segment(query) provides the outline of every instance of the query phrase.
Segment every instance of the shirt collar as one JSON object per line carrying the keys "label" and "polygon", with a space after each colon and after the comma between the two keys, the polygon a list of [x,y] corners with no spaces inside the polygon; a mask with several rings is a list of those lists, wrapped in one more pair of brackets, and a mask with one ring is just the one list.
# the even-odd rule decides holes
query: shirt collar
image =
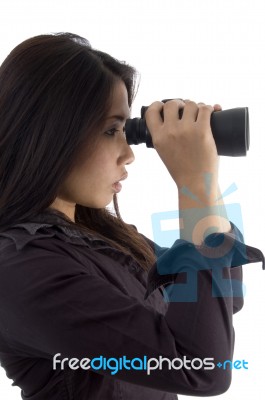
{"label": "shirt collar", "polygon": [[[135,262],[131,255],[125,254],[119,250],[113,247],[106,241],[102,238],[88,231],[85,231],[80,227],[73,225],[66,215],[56,210],[50,209],[46,209],[46,210],[34,216],[28,221],[12,225],[9,229],[3,232],[0,232],[0,237],[4,237],[12,240],[15,244],[17,250],[19,251],[23,249],[26,245],[35,240],[55,237],[65,242],[80,246],[85,246],[109,256],[114,260],[116,260],[129,268],[134,274],[136,273],[142,274],[143,272],[142,268]],[[6,243],[0,241],[0,250],[6,246]]]}
{"label": "shirt collar", "polygon": [[[0,236],[11,238],[16,244],[17,249],[20,250],[29,242],[38,238],[57,236],[64,241],[79,245],[104,248],[110,246],[106,241],[97,235],[84,230],[80,227],[73,225],[66,215],[56,210],[51,209],[47,209],[42,212],[34,216],[28,221],[18,223],[13,225],[7,230],[0,233]],[[54,229],[48,229],[54,226]]]}

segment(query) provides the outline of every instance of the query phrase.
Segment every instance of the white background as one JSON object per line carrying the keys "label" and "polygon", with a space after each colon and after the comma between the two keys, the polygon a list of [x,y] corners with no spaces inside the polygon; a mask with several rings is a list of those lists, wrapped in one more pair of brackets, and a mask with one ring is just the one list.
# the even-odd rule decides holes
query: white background
{"label": "white background", "polygon": [[[265,220],[263,207],[264,201],[263,181],[265,142],[264,122],[265,64],[265,40],[264,7],[262,0],[174,0],[110,0],[72,0],[16,0],[0,1],[0,30],[1,34],[0,57],[1,63],[15,45],[30,37],[43,33],[66,31],[76,33],[87,38],[93,46],[135,66],[141,75],[141,83],[132,111],[133,118],[139,116],[141,105],[147,105],[156,100],[179,97],[209,104],[220,103],[224,109],[249,106],[251,146],[247,157],[239,158],[221,157],[220,170],[220,183],[223,191],[235,182],[238,189],[225,198],[227,204],[238,203],[242,208],[245,239],[247,243],[265,251],[263,233]],[[245,283],[247,290],[244,309],[234,318],[236,334],[235,359],[249,361],[249,370],[234,370],[232,385],[228,392],[218,397],[222,399],[244,400],[251,398],[263,398],[265,391],[263,384],[264,376],[263,362],[265,354],[264,337],[265,274],[260,263],[244,266]],[[134,146],[136,161],[128,167],[129,177],[119,195],[121,213],[125,221],[136,224],[139,231],[152,238],[151,214],[157,212],[177,210],[177,191],[174,183],[154,150],[142,146]],[[7,379],[4,370],[0,367],[0,399],[20,399],[20,389],[11,386],[12,381]]]}

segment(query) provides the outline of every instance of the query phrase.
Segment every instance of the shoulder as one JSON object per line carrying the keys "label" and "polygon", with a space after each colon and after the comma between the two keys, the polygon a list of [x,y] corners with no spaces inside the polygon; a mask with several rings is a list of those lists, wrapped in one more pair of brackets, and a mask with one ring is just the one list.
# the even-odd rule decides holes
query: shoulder
{"label": "shoulder", "polygon": [[[0,275],[2,276],[5,269],[8,274],[15,271],[23,271],[27,273],[33,269],[40,272],[45,268],[45,270],[50,269],[50,273],[60,269],[75,268],[81,270],[84,265],[84,258],[77,248],[77,246],[82,247],[86,245],[85,241],[80,237],[68,236],[54,226],[42,227],[35,231],[32,223],[25,230],[25,226],[14,227],[0,233]],[[89,261],[89,251],[86,251],[85,263],[86,265],[86,272],[93,263]]]}
{"label": "shoulder", "polygon": [[17,226],[0,233],[0,277],[5,273],[9,276],[15,271],[19,275],[23,272],[28,274],[34,271],[40,275],[48,273],[52,275],[59,273],[64,275],[67,271],[71,272],[108,277],[113,280],[113,275],[128,273],[135,275],[138,270],[138,266],[130,256],[124,254],[104,241],[96,237],[90,237],[83,233],[61,226],[40,226],[36,229],[33,223],[22,226]]}

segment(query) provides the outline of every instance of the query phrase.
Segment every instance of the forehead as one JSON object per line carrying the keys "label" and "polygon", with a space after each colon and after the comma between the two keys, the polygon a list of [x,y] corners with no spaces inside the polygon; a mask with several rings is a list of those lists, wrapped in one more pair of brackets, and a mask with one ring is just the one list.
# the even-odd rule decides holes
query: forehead
{"label": "forehead", "polygon": [[117,116],[123,117],[123,119],[127,119],[130,115],[130,111],[128,103],[128,93],[125,85],[123,81],[118,81],[115,85],[114,87],[112,99],[111,106],[109,110],[108,117],[109,118]]}

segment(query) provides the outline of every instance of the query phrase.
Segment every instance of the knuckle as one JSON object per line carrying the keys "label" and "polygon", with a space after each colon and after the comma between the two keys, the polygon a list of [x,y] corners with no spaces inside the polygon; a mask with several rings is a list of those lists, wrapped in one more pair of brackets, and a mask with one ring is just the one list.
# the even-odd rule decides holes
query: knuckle
{"label": "knuckle", "polygon": [[205,111],[212,111],[213,109],[213,107],[209,105],[203,104],[205,103],[200,103],[199,106],[200,110]]}
{"label": "knuckle", "polygon": [[157,112],[157,111],[162,109],[163,107],[163,103],[159,101],[157,101],[153,102],[150,106],[149,105],[145,112],[145,116],[151,114],[149,113]]}
{"label": "knuckle", "polygon": [[173,99],[166,101],[164,104],[164,108],[171,108],[172,106],[175,107],[181,105],[185,104],[184,103],[183,100],[179,99]]}
{"label": "knuckle", "polygon": [[177,104],[176,100],[172,99],[173,100],[168,100],[168,101],[164,103],[164,108],[167,109],[168,109]]}
{"label": "knuckle", "polygon": [[198,107],[196,102],[188,100],[189,101],[185,101],[187,107],[196,108]]}
{"label": "knuckle", "polygon": [[163,107],[163,103],[160,101],[156,101],[152,103],[149,107],[149,109],[152,108],[150,109],[154,108],[156,109],[162,107]]}

